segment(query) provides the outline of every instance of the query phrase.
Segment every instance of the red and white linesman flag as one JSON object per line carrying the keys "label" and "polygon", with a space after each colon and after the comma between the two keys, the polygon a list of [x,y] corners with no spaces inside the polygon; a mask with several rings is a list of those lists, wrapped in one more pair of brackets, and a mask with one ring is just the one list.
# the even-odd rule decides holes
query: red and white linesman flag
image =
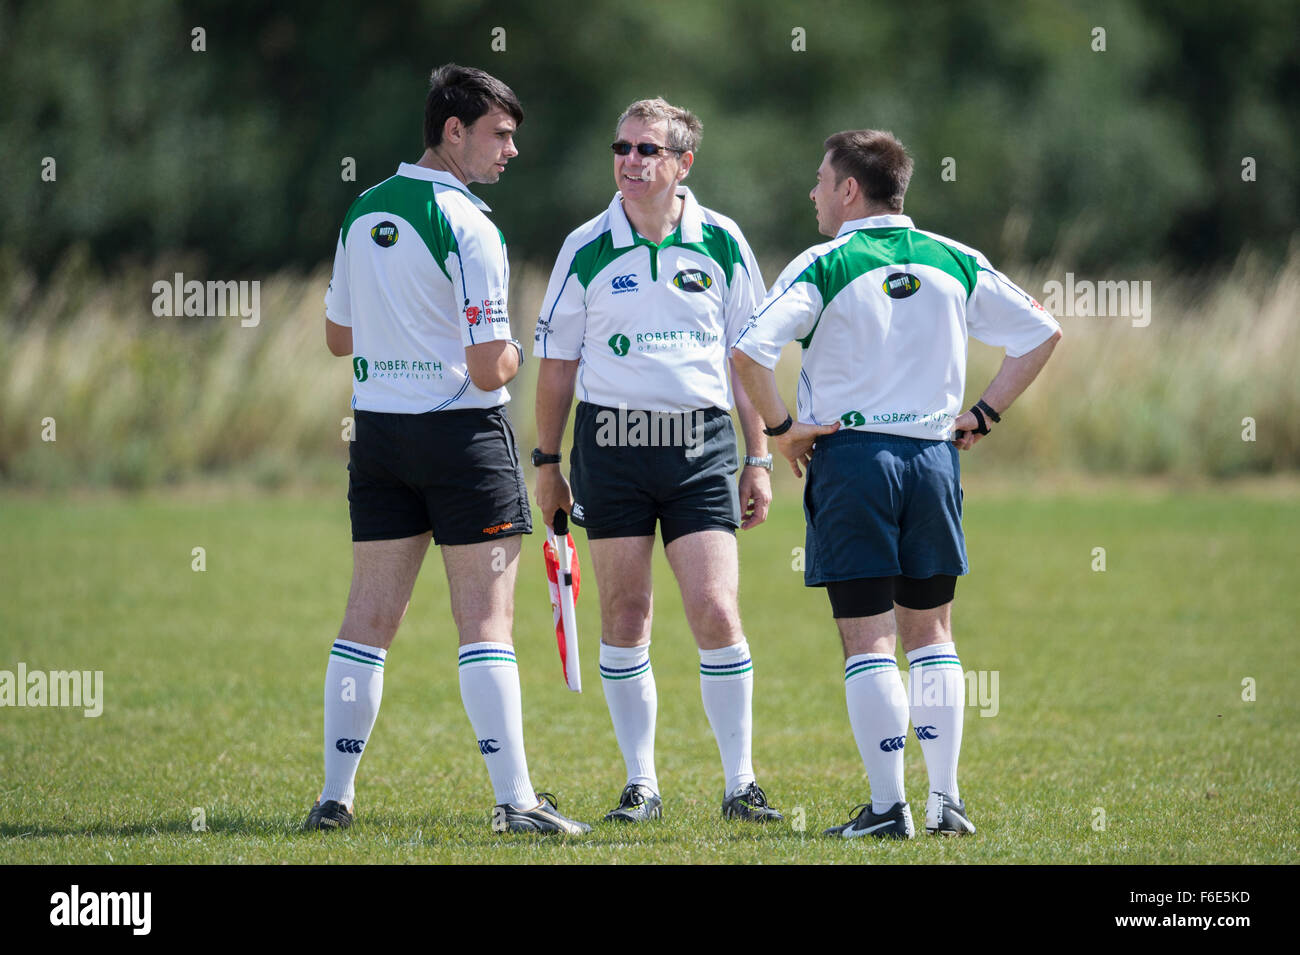
{"label": "red and white linesman flag", "polygon": [[568,515],[562,509],[555,513],[553,528],[547,527],[547,538],[543,548],[558,648],[567,686],[572,692],[581,692],[577,628],[575,607],[580,585],[580,569],[573,539],[567,528]]}

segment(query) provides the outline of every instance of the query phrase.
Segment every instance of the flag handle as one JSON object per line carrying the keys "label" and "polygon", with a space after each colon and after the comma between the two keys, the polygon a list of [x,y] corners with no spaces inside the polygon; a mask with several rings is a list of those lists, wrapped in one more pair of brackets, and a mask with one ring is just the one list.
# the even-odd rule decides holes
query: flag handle
{"label": "flag handle", "polygon": [[581,692],[581,681],[577,635],[576,612],[572,587],[572,557],[568,544],[568,514],[562,509],[558,509],[553,518],[554,541],[559,573],[559,601],[566,642],[566,681],[573,692]]}

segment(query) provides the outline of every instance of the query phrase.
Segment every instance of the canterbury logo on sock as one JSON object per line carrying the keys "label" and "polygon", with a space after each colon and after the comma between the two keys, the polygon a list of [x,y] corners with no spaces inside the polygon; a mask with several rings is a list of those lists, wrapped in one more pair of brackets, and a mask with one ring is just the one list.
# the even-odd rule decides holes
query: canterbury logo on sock
{"label": "canterbury logo on sock", "polygon": [[880,741],[880,749],[885,752],[890,752],[899,750],[904,748],[905,742],[905,736],[899,736],[897,737],[887,738]]}
{"label": "canterbury logo on sock", "polygon": [[498,752],[500,748],[496,739],[481,739],[477,740],[481,755],[486,755]]}
{"label": "canterbury logo on sock", "polygon": [[358,754],[361,753],[365,744],[365,740],[361,739],[353,739],[341,738],[336,741],[336,749],[341,752]]}
{"label": "canterbury logo on sock", "polygon": [[935,727],[931,725],[915,727],[915,734],[918,740],[931,740],[939,738]]}

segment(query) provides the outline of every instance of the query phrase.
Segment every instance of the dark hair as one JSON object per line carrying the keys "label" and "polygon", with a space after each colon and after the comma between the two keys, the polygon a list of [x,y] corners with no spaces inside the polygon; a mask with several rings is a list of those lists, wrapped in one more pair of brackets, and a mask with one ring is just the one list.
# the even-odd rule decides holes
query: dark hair
{"label": "dark hair", "polygon": [[830,154],[830,165],[835,170],[837,187],[846,177],[853,177],[869,200],[886,205],[894,214],[902,211],[904,198],[913,170],[913,162],[900,141],[889,132],[880,130],[850,130],[834,134],[824,141],[824,147]]}
{"label": "dark hair", "polygon": [[517,125],[521,125],[524,117],[521,106],[514,92],[505,84],[483,70],[449,63],[435,69],[430,76],[430,88],[426,101],[424,127],[424,141],[427,148],[437,147],[441,143],[445,122],[453,116],[459,118],[464,125],[470,126],[494,107],[499,107],[511,115]]}

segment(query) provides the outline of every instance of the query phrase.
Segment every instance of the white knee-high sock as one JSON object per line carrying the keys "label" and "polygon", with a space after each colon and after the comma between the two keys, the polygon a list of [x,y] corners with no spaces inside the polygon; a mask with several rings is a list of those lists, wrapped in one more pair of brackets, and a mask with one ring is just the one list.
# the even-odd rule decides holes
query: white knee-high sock
{"label": "white knee-high sock", "polygon": [[906,801],[904,786],[904,745],[908,724],[907,696],[893,655],[868,653],[848,657],[845,669],[845,692],[851,727],[869,779],[873,813],[883,813],[896,803]]}
{"label": "white knee-high sock", "polygon": [[960,800],[956,776],[962,737],[965,703],[965,682],[962,668],[953,641],[919,648],[908,653],[911,721],[921,745],[927,768],[931,791],[945,793],[955,800]]}
{"label": "white knee-high sock", "polygon": [[599,663],[603,689],[619,746],[624,758],[628,784],[638,783],[660,793],[654,762],[654,746],[657,711],[657,690],[649,658],[649,644],[637,647],[616,647],[600,643]]}
{"label": "white knee-high sock", "polygon": [[497,804],[509,803],[520,809],[531,809],[539,802],[529,778],[523,740],[521,693],[517,666],[513,647],[505,643],[481,642],[460,646],[459,651],[459,680],[463,705],[473,727],[491,779]]}
{"label": "white knee-high sock", "polygon": [[322,803],[333,800],[352,808],[354,800],[354,781],[365,744],[369,739],[380,707],[386,650],[337,638],[330,651],[324,686],[324,749],[325,781],[320,798]]}
{"label": "white knee-high sock", "polygon": [[747,641],[742,639],[738,644],[714,650],[700,650],[701,694],[705,711],[717,742],[725,777],[725,794],[729,795],[755,780],[752,765],[752,707],[753,673],[752,661]]}

